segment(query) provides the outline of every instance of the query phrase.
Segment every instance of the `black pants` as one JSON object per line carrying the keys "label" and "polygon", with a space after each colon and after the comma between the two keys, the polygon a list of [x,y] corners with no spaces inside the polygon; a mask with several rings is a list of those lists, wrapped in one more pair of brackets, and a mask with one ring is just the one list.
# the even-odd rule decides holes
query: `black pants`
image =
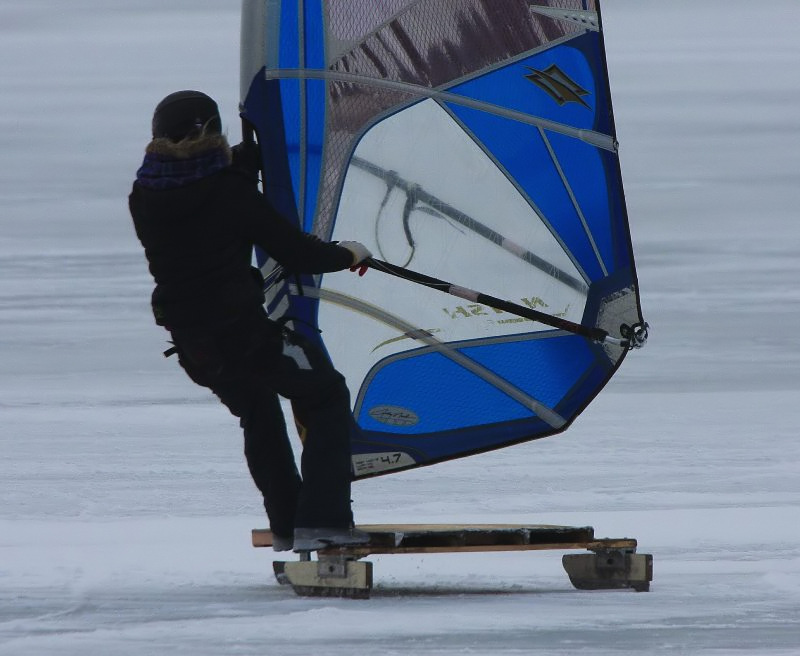
{"label": "black pants", "polygon": [[[297,332],[282,328],[259,311],[209,334],[172,333],[182,366],[193,381],[212,390],[239,420],[243,429],[246,460],[255,483],[262,494],[272,530],[281,536],[291,536],[294,527],[342,527],[351,525],[350,490],[351,471],[350,454],[350,435],[352,423],[348,391],[343,377],[317,347]],[[302,479],[297,470],[278,395],[291,400],[292,409],[304,440],[301,461]]]}

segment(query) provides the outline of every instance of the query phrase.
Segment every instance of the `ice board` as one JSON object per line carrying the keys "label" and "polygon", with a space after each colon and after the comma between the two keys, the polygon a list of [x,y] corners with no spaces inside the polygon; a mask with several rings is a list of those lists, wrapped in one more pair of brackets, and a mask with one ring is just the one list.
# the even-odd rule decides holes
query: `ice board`
{"label": "ice board", "polygon": [[[360,560],[371,554],[422,554],[538,550],[584,550],[590,553],[564,555],[562,563],[573,585],[579,589],[630,589],[647,592],[652,576],[652,554],[636,554],[637,540],[630,538],[595,538],[593,527],[578,527],[550,525],[504,524],[384,524],[380,525],[358,525],[359,529],[370,534],[370,543],[361,546],[320,550],[315,561],[308,554],[301,554],[299,562],[275,561],[272,566],[279,583],[291,585],[298,594],[306,596],[333,596],[367,598],[372,588],[372,563]],[[252,530],[253,547],[268,547],[272,545],[272,533],[265,529]]]}

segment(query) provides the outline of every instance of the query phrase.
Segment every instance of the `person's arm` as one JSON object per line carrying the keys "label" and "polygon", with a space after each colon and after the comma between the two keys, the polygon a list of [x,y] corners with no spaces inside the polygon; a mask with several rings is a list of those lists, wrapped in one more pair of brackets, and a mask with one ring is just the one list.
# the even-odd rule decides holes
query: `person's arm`
{"label": "person's arm", "polygon": [[364,246],[356,242],[345,242],[341,245],[322,241],[316,236],[303,232],[284,219],[257,190],[244,186],[239,191],[239,202],[235,211],[247,238],[262,249],[289,271],[296,273],[309,273],[313,274],[337,271],[353,267],[372,255]]}

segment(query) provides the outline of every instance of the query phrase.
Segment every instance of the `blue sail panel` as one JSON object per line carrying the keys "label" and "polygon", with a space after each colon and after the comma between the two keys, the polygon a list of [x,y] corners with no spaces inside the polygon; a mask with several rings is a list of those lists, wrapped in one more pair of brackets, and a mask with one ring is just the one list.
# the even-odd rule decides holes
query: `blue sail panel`
{"label": "blue sail panel", "polygon": [[581,215],[580,219],[581,225],[585,225],[583,232],[590,240],[590,246],[598,267],[602,264],[602,274],[592,279],[601,279],[619,268],[620,264],[616,260],[615,237],[615,226],[622,218],[614,213],[614,198],[621,199],[621,188],[615,170],[608,167],[607,159],[612,156],[601,149],[557,133],[546,133],[548,144],[558,164],[563,176],[562,186],[567,189],[575,207],[580,208]]}
{"label": "blue sail panel", "polygon": [[[448,378],[449,386],[437,377],[454,371],[432,357],[424,367],[433,370],[438,368],[438,374],[426,377],[427,382],[421,390],[409,389],[408,378],[402,377],[409,369],[381,373],[393,378],[394,382],[382,381],[365,397],[366,401],[358,420],[363,430],[354,444],[354,453],[361,454],[402,452],[417,460],[436,460],[457,449],[465,450],[465,434],[472,454],[530,439],[532,434],[552,434],[553,427],[509,399],[498,398],[496,389],[485,397],[486,389],[475,389],[465,397],[460,394],[475,383]],[[558,410],[567,415],[579,411],[586,402],[587,394],[607,377],[608,371],[602,357],[594,360],[587,352],[585,360],[544,393]],[[570,353],[579,339],[573,336],[557,338],[560,344],[554,344],[552,340],[541,340],[535,346],[539,356],[560,359],[558,352]],[[395,402],[403,402],[407,405],[381,404],[371,406],[371,413],[365,409],[371,401],[380,402],[382,395]],[[452,394],[442,393],[443,389],[452,390]],[[428,417],[430,411],[437,416]]]}
{"label": "blue sail panel", "polygon": [[305,127],[306,133],[305,156],[304,201],[303,229],[307,232],[313,232],[316,213],[316,203],[320,186],[320,180],[323,173],[323,152],[325,137],[325,117],[324,110],[326,99],[326,90],[324,82],[312,80],[305,83],[305,99],[308,108]]}
{"label": "blue sail panel", "polygon": [[[477,366],[469,368],[435,350],[425,349],[419,354],[412,353],[376,365],[368,377],[367,388],[358,394],[363,401],[357,417],[359,425],[366,430],[382,431],[386,427],[379,409],[388,406],[402,407],[418,420],[396,429],[401,434],[424,434],[527,418],[534,414],[525,399],[534,400],[554,408],[558,406],[590,367],[596,366],[594,354],[571,336],[460,347],[456,350]],[[507,388],[488,378],[486,372],[502,378]],[[558,372],[554,376],[541,377],[541,370]],[[521,361],[527,363],[526,367],[518,366]]]}
{"label": "blue sail panel", "polygon": [[300,106],[300,90],[303,82],[296,80],[282,80],[278,83],[280,87],[281,113],[284,133],[275,135],[277,140],[284,139],[288,167],[290,175],[289,186],[293,191],[295,207],[299,207],[298,201],[299,197],[298,192],[302,186],[303,175],[302,170],[304,143],[303,136],[304,128],[300,120],[301,115]]}
{"label": "blue sail panel", "polygon": [[598,84],[586,55],[579,46],[592,36],[586,35],[526,58],[514,61],[478,77],[452,87],[448,90],[456,94],[576,128],[595,129],[598,112],[603,110],[603,98],[598,96]]}

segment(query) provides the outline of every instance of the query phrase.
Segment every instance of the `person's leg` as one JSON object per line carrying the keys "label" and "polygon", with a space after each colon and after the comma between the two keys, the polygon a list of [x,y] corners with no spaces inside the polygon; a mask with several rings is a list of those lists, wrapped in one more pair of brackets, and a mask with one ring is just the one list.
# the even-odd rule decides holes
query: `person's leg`
{"label": "person's leg", "polygon": [[350,492],[351,471],[350,434],[352,417],[349,402],[349,392],[342,376],[318,348],[298,333],[286,330],[284,334],[283,350],[270,367],[269,383],[280,395],[290,399],[298,422],[303,426],[305,436],[301,461],[303,483],[299,497],[295,526],[308,528],[325,527],[349,528],[352,523]]}
{"label": "person's leg", "polygon": [[295,464],[294,456],[286,430],[284,417],[277,395],[265,388],[257,401],[251,405],[249,412],[242,417],[240,423],[244,433],[244,452],[249,470],[256,485],[263,495],[265,508],[270,521],[270,527],[273,533],[284,538],[291,538],[294,530],[295,517],[301,486],[301,479]]}
{"label": "person's leg", "polygon": [[262,494],[271,529],[277,535],[289,538],[293,535],[294,521],[301,484],[279,400],[274,391],[267,385],[259,368],[251,367],[260,342],[258,332],[261,328],[261,321],[238,322],[230,330],[210,335],[187,337],[173,334],[182,366],[193,381],[212,390],[234,416],[238,417],[244,434],[244,449],[248,467],[256,486]]}

